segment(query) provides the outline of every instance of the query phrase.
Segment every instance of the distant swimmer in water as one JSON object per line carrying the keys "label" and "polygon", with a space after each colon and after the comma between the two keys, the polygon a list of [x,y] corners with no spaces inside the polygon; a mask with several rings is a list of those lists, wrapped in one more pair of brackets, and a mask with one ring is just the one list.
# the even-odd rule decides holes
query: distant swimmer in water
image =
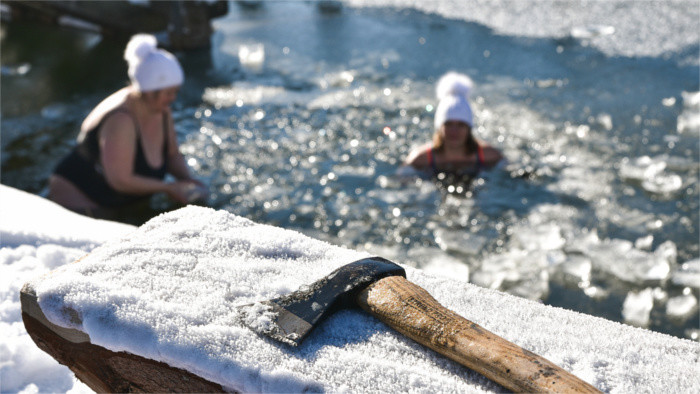
{"label": "distant swimmer in water", "polygon": [[[156,193],[165,193],[176,202],[182,204],[190,203],[205,195],[205,185],[192,177],[183,157],[179,151],[170,106],[175,99],[184,79],[184,73],[177,59],[168,52],[157,48],[157,41],[153,35],[139,34],[132,37],[125,50],[125,58],[129,65],[128,74],[131,81],[130,85],[112,94],[96,106],[84,120],[77,141],[77,146],[58,164],[49,180],[49,198],[68,209],[94,217],[106,217],[105,213],[144,200]],[[165,174],[170,174],[176,179],[172,182],[165,182]]]}
{"label": "distant swimmer in water", "polygon": [[413,150],[405,160],[404,164],[420,171],[425,171],[436,177],[440,175],[454,178],[471,180],[478,175],[481,170],[493,167],[503,159],[501,152],[488,144],[475,138],[473,134],[473,114],[468,98],[472,85],[471,79],[465,75],[454,72],[449,72],[441,77],[437,84],[436,91],[439,102],[435,112],[433,141]]}

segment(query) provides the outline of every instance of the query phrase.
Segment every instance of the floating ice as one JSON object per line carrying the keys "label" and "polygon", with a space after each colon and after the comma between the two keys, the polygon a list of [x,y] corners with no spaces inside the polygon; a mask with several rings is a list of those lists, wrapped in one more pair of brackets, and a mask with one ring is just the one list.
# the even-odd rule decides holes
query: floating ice
{"label": "floating ice", "polygon": [[653,239],[654,239],[653,235],[646,235],[648,236],[638,238],[635,242],[634,246],[638,249],[643,250],[649,250],[651,247],[653,243]]}
{"label": "floating ice", "polygon": [[584,39],[588,39],[602,36],[606,36],[611,35],[615,33],[615,29],[613,26],[599,25],[589,25],[591,26],[576,27],[571,30],[571,35],[573,38]]}
{"label": "floating ice", "polygon": [[663,172],[666,167],[666,163],[664,161],[657,159],[653,159],[648,156],[643,156],[632,160],[628,158],[624,158],[620,166],[620,176],[624,179],[642,181],[654,178]]}
{"label": "floating ice", "polygon": [[674,271],[671,277],[672,282],[677,285],[684,286],[692,287],[700,290],[700,258],[697,259],[694,259],[681,264],[678,270]]}
{"label": "floating ice", "polygon": [[670,298],[667,303],[666,308],[666,312],[670,317],[680,319],[689,316],[696,308],[698,304],[698,300],[693,294],[689,292],[690,293]]}
{"label": "floating ice", "polygon": [[587,252],[596,268],[609,273],[621,280],[633,283],[643,283],[647,281],[660,281],[665,279],[669,276],[671,263],[675,261],[675,246],[672,242],[660,245],[655,252],[651,253],[636,249],[630,241],[616,239],[603,241],[598,245],[593,245]]}
{"label": "floating ice", "polygon": [[561,264],[566,257],[561,251],[554,251],[522,250],[514,249],[505,254],[492,255],[484,259],[479,266],[472,274],[471,279],[473,283],[483,287],[502,290],[521,297],[535,300],[543,298],[549,290],[549,267]]}
{"label": "floating ice", "polygon": [[468,281],[470,277],[470,272],[469,261],[456,258],[450,255],[442,250],[437,248],[419,247],[414,247],[409,250],[405,258],[396,255],[398,261],[404,260],[413,262],[415,266],[428,273],[439,276],[451,278],[458,278],[462,280]]}
{"label": "floating ice", "polygon": [[665,175],[658,175],[650,179],[646,179],[642,182],[642,186],[646,191],[657,194],[662,194],[664,195],[673,193],[681,189],[683,185],[681,177],[675,174],[667,174]]}
{"label": "floating ice", "polygon": [[488,238],[462,230],[454,231],[440,228],[435,231],[435,241],[444,251],[454,251],[468,255],[475,255],[480,252],[488,240]]}
{"label": "floating ice", "polygon": [[253,85],[243,82],[239,82],[232,86],[228,87],[224,87],[206,88],[203,95],[203,100],[218,107],[224,107],[260,104],[262,102],[283,102],[290,99],[289,94],[283,87],[275,86],[265,86]]}
{"label": "floating ice", "polygon": [[238,52],[239,61],[243,67],[251,70],[257,72],[261,70],[265,61],[265,49],[263,44],[259,43],[252,44],[240,45]]}
{"label": "floating ice", "polygon": [[515,236],[522,248],[529,250],[552,250],[561,249],[564,245],[566,241],[562,236],[560,227],[553,223],[548,223],[537,226],[533,225],[526,231],[517,231]]}
{"label": "floating ice", "polygon": [[630,324],[642,327],[646,327],[649,323],[650,313],[653,307],[654,300],[653,289],[648,288],[638,292],[629,292],[623,303],[622,315],[625,321]]}
{"label": "floating ice", "polygon": [[677,132],[680,134],[688,133],[694,135],[700,135],[700,92],[682,92],[684,107],[683,111],[679,116],[677,122]]}
{"label": "floating ice", "polygon": [[567,257],[566,261],[561,264],[561,271],[564,275],[566,279],[581,282],[587,282],[591,279],[592,263],[589,257],[583,256],[577,256],[575,255]]}

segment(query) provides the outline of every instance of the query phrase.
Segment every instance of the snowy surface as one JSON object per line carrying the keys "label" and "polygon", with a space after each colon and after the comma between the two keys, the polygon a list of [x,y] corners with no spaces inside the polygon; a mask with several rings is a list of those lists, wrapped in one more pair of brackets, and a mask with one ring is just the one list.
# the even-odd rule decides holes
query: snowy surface
{"label": "snowy surface", "polygon": [[58,267],[76,260],[106,240],[122,236],[136,229],[135,227],[112,222],[90,219],[73,213],[43,198],[15,189],[0,184],[0,392],[92,392],[89,388],[77,380],[68,368],[59,364],[36,346],[27,333],[22,322],[19,295],[23,284]]}
{"label": "snowy surface", "polygon": [[[16,276],[2,289],[11,288],[14,295],[4,294],[3,303],[3,330],[14,330],[14,336],[3,335],[3,348],[22,348],[3,353],[3,391],[67,391],[72,378],[37,353],[20,324],[17,296],[22,280],[32,280],[44,312],[53,323],[87,332],[94,343],[116,351],[126,351],[184,368],[233,390],[264,392],[335,391],[366,392],[474,392],[503,390],[492,382],[417,345],[359,310],[340,311],[316,329],[299,348],[292,348],[264,339],[240,324],[236,306],[288,293],[347,263],[368,255],[315,240],[295,232],[258,224],[226,212],[191,206],[156,218],[137,229],[95,221],[83,223],[95,233],[110,233],[113,237],[76,264],[67,264],[89,249],[88,240],[81,246],[68,247],[53,243],[57,235],[34,232],[33,246],[2,243],[3,270]],[[409,279],[421,285],[446,306],[499,335],[545,357],[606,392],[700,392],[699,362],[700,344],[574,312],[563,310],[406,267]],[[5,224],[5,217],[26,217],[43,208],[42,222],[56,218],[67,224],[71,217],[64,211],[41,199],[5,187],[1,188],[4,208],[8,200],[23,200],[12,212],[3,209],[2,236],[14,233]],[[61,310],[65,307],[78,311],[82,324],[73,324]],[[54,380],[64,380],[61,387],[39,381],[53,375]],[[60,265],[50,276],[35,276]],[[40,363],[46,364],[47,372],[38,373]],[[35,363],[23,359],[24,355],[42,361]],[[25,231],[26,242],[31,238],[29,229]]]}
{"label": "snowy surface", "polygon": [[[411,8],[455,19],[476,22],[490,27],[498,34],[532,37],[551,37],[583,40],[610,56],[663,56],[695,46],[700,38],[700,31],[697,27],[700,16],[700,8],[697,1],[680,0],[666,1],[636,0],[583,0],[579,1],[565,0],[447,0],[434,1],[413,0],[346,0],[348,4],[364,7],[394,6],[400,8]],[[698,64],[699,59],[689,56],[685,60],[693,64]]]}

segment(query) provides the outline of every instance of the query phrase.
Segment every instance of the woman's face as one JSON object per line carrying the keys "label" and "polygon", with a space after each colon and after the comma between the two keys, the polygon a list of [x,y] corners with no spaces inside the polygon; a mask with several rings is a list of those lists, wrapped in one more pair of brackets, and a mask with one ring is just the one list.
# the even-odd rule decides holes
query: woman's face
{"label": "woman's face", "polygon": [[470,127],[468,124],[461,121],[447,120],[443,125],[442,130],[444,138],[445,143],[449,145],[457,145],[461,146],[465,143],[470,131]]}
{"label": "woman's face", "polygon": [[179,86],[163,89],[157,91],[144,93],[144,97],[146,101],[152,109],[156,112],[160,112],[164,111],[169,108],[172,103],[176,100],[179,90]]}

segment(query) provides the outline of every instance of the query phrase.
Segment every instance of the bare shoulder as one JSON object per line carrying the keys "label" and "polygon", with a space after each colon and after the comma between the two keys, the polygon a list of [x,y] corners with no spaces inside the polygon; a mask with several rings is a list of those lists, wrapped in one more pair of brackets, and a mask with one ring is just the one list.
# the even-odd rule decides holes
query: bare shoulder
{"label": "bare shoulder", "polygon": [[97,126],[108,113],[125,104],[129,92],[128,88],[124,88],[112,94],[100,102],[88,115],[85,119],[81,127],[81,131],[85,132],[92,129]]}
{"label": "bare shoulder", "polygon": [[494,166],[500,162],[504,157],[500,151],[489,144],[483,141],[479,141],[483,154],[483,158],[486,165],[490,167]]}
{"label": "bare shoulder", "polygon": [[135,140],[136,132],[133,120],[130,115],[124,112],[119,111],[113,113],[106,119],[104,121],[99,131],[101,139],[108,139],[112,140],[116,139],[125,140],[127,139],[133,141]]}
{"label": "bare shoulder", "polygon": [[428,151],[432,148],[432,144],[428,143],[413,149],[405,160],[403,164],[412,166],[416,168],[421,168],[429,166]]}

